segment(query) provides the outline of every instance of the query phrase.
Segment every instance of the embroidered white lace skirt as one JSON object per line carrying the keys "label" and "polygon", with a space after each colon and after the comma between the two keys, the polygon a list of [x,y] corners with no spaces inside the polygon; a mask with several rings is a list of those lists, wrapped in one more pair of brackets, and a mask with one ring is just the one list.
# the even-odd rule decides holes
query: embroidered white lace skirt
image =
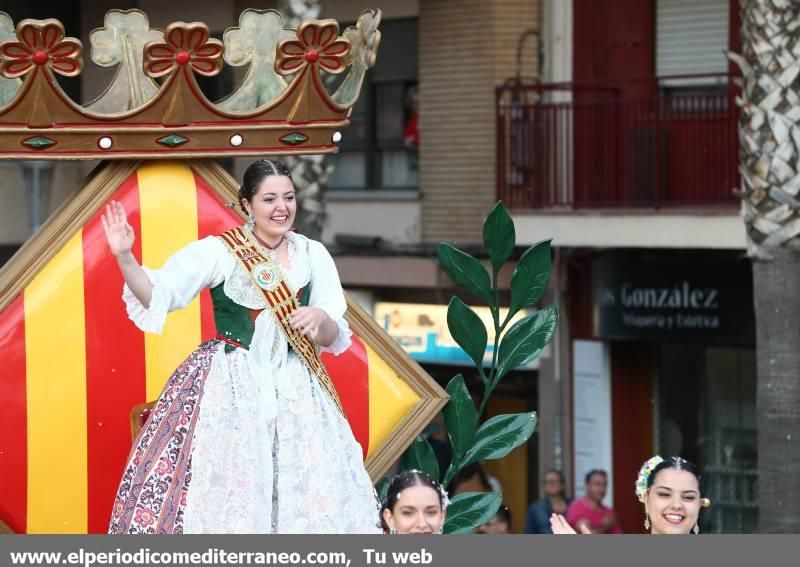
{"label": "embroidered white lace skirt", "polygon": [[290,354],[268,379],[259,381],[251,375],[245,351],[237,350],[227,355],[221,341],[211,341],[196,351],[172,374],[130,456],[115,503],[110,533],[222,533],[229,534],[276,533],[379,533],[379,507],[372,484],[364,467],[362,451],[344,417],[338,411],[334,403],[296,355]]}
{"label": "embroidered white lace skirt", "polygon": [[225,355],[221,347],[213,361],[205,381],[192,443],[191,476],[188,483],[183,521],[183,533],[379,533],[379,509],[374,490],[364,467],[361,447],[355,440],[348,424],[319,384],[295,354],[289,356],[284,367],[275,371],[275,381],[282,385],[277,390],[277,415],[273,420],[266,416],[264,398],[271,393],[260,391],[258,380],[252,377],[242,350]]}

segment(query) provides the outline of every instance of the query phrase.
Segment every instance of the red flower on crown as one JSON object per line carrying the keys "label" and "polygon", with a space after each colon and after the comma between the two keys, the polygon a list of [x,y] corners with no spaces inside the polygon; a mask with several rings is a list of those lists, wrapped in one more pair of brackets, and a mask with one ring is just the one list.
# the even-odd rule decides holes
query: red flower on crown
{"label": "red flower on crown", "polygon": [[75,76],[79,74],[83,64],[81,56],[82,48],[81,42],[74,38],[64,38],[64,29],[60,22],[54,19],[39,20],[25,19],[17,25],[16,33],[18,41],[8,41],[0,45],[0,74],[7,78],[15,78],[25,75],[36,66],[47,68],[66,76]]}
{"label": "red flower on crown", "polygon": [[339,34],[339,27],[335,20],[305,21],[296,32],[298,40],[284,40],[278,44],[275,68],[279,74],[284,75],[297,72],[309,65],[318,65],[330,73],[341,73],[346,67],[344,59],[350,48],[350,42],[344,39],[337,39]]}
{"label": "red flower on crown", "polygon": [[216,75],[222,68],[223,43],[216,39],[209,39],[209,33],[207,27],[200,23],[192,23],[176,22],[167,27],[165,34],[166,42],[151,42],[146,45],[144,51],[144,65],[146,73],[153,78],[162,76],[170,73],[179,66],[189,66],[196,72],[206,76]]}

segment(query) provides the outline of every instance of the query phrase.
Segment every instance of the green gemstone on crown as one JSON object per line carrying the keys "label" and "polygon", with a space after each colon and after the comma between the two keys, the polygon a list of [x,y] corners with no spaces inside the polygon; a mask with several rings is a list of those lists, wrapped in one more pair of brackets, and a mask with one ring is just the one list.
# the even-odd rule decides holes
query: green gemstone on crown
{"label": "green gemstone on crown", "polygon": [[36,137],[25,140],[22,144],[31,148],[39,150],[44,149],[53,145],[57,143],[53,140],[46,137]]}
{"label": "green gemstone on crown", "polygon": [[308,140],[308,136],[298,132],[294,132],[284,136],[279,139],[286,144],[293,145],[298,145]]}
{"label": "green gemstone on crown", "polygon": [[159,144],[170,147],[176,147],[186,143],[190,139],[179,135],[173,134],[171,135],[162,137],[155,141]]}

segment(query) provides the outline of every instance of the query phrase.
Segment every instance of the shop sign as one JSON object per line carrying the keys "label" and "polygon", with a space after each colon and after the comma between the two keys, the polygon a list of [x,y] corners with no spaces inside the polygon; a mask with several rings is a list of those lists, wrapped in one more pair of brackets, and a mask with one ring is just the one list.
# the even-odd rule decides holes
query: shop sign
{"label": "shop sign", "polygon": [[596,338],[632,340],[674,340],[695,339],[709,342],[753,344],[755,334],[751,272],[747,262],[677,263],[673,260],[666,261],[619,259],[609,255],[594,262],[592,270],[593,305],[593,333]]}
{"label": "shop sign", "polygon": [[[469,357],[458,345],[449,333],[447,325],[447,306],[434,304],[376,302],[374,312],[378,323],[416,362],[473,366],[474,362]],[[488,308],[471,306],[487,328],[488,336],[488,343],[483,360],[484,367],[491,367],[495,333],[491,312]],[[514,315],[508,328],[529,313],[522,311]],[[535,359],[533,362],[518,369],[535,369],[539,366]],[[501,320],[506,317],[508,310],[501,308]]]}

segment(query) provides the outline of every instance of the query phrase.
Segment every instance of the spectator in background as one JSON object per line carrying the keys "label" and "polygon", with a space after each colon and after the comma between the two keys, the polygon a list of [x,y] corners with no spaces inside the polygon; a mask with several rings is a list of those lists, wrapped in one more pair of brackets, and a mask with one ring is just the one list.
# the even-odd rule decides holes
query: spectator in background
{"label": "spectator in background", "polygon": [[501,505],[496,515],[488,522],[475,530],[475,534],[502,535],[506,535],[511,533],[511,516],[510,509],[505,505]]}
{"label": "spectator in background", "polygon": [[568,508],[566,520],[575,530],[580,532],[587,528],[591,533],[600,534],[619,534],[623,533],[616,519],[614,511],[610,508],[603,505],[603,501],[606,495],[608,478],[606,471],[595,469],[586,474],[585,481],[585,496],[572,502]]}
{"label": "spectator in background", "polygon": [[419,147],[420,138],[418,126],[418,90],[416,86],[411,86],[406,94],[406,100],[409,110],[409,117],[404,128],[403,133],[404,142],[407,148],[411,150],[417,151]]}
{"label": "spectator in background", "polygon": [[553,513],[565,515],[570,504],[570,501],[566,494],[565,487],[565,479],[563,474],[560,470],[552,469],[545,474],[544,481],[544,496],[532,504],[529,509],[524,530],[525,534],[552,534],[550,519]]}
{"label": "spectator in background", "polygon": [[489,475],[481,465],[480,463],[473,463],[461,469],[458,474],[454,477],[449,486],[451,495],[455,496],[461,493],[472,492],[496,492],[502,495],[502,487],[497,479]]}
{"label": "spectator in background", "polygon": [[408,178],[408,184],[413,185],[418,185],[419,181],[419,157],[420,133],[418,125],[418,112],[419,108],[418,89],[416,85],[408,88],[405,96],[407,112],[406,111],[407,120],[403,129],[403,136],[404,144],[407,150]]}

